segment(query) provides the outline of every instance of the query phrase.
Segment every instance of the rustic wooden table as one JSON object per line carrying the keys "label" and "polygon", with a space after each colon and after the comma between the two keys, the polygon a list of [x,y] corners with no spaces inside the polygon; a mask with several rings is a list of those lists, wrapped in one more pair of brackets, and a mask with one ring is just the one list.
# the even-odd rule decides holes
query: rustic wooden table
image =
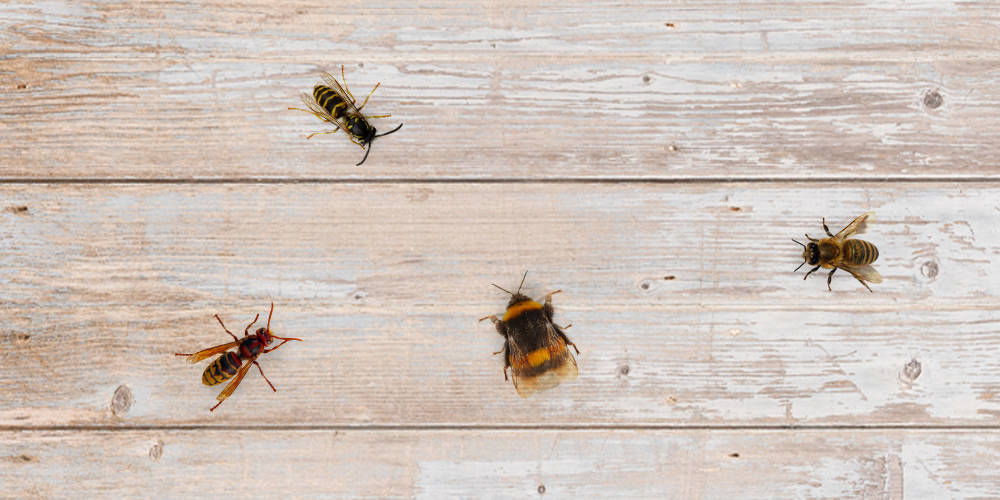
{"label": "rustic wooden table", "polygon": [[[633,8],[613,3],[457,2],[449,4],[338,2],[14,2],[0,4],[0,498],[187,498],[208,496],[291,498],[911,498],[1000,497],[1000,360],[1000,287],[993,259],[1000,255],[1000,16],[993,2],[670,2]],[[557,289],[556,316],[580,348],[578,380],[524,400],[501,375],[500,338],[482,316],[502,312],[507,297],[489,283],[515,287],[525,269],[532,297]],[[173,356],[227,341],[212,315],[218,313],[234,331],[276,302],[272,330],[305,339],[260,358],[277,394],[254,371],[217,411],[209,413],[219,389],[201,385],[201,369]],[[844,272],[828,292],[823,272],[803,282],[797,237],[820,234],[823,216],[834,231],[868,209],[878,214],[864,238],[878,245],[883,281],[870,294]],[[402,131],[376,141],[368,161],[342,134],[304,137],[325,127],[317,118],[287,108],[343,63],[356,96],[382,82],[365,111],[394,116],[372,121],[382,131],[404,122]]]}

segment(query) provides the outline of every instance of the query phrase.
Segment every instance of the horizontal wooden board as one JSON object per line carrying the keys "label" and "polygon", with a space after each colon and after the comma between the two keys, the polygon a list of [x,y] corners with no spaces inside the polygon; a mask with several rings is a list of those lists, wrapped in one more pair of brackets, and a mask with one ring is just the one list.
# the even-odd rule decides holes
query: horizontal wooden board
{"label": "horizontal wooden board", "polygon": [[[999,19],[993,2],[887,4],[873,1],[848,6],[826,3],[665,2],[625,8],[619,3],[567,2],[542,7],[533,2],[416,6],[411,2],[391,2],[377,7],[357,2],[153,2],[113,4],[90,0],[75,2],[8,2],[0,7],[0,179],[391,178],[843,178],[998,177],[996,119],[1000,112],[1000,67],[995,37]],[[377,141],[367,165],[355,167],[363,152],[340,136],[303,137],[325,128],[317,118],[288,109],[316,84],[322,71],[334,71],[345,63],[350,84],[359,98],[378,81],[384,83],[365,111],[394,117],[373,121],[380,131],[404,122],[401,132]]]}
{"label": "horizontal wooden board", "polygon": [[[5,185],[0,193],[0,275],[4,324],[0,362],[0,425],[27,427],[62,425],[256,424],[264,421],[295,425],[648,425],[926,424],[945,425],[992,424],[1000,411],[997,347],[1000,342],[1000,283],[994,278],[1000,238],[996,222],[1000,186],[949,184],[836,185],[778,184],[294,184]],[[502,312],[507,297],[490,283],[513,289],[528,269],[524,292],[536,297],[556,289],[557,318],[580,347],[580,379],[537,397],[520,399],[501,374],[501,337],[478,317]],[[280,391],[272,393],[255,372],[216,413],[207,412],[219,390],[199,383],[205,363],[194,366],[173,355],[228,341],[212,317],[217,312],[235,332],[274,301],[273,330],[306,339],[263,357],[261,365]],[[886,279],[869,293],[847,275],[836,275],[829,293],[822,275],[802,281],[800,249],[789,239],[806,232],[817,236],[824,215],[835,230],[869,208],[878,214],[866,237],[883,252],[876,265]]]}
{"label": "horizontal wooden board", "polygon": [[157,430],[110,432],[0,432],[0,480],[4,485],[0,498],[64,498],[68,497],[169,498],[203,497],[223,490],[226,496],[253,498],[279,495],[283,498],[723,498],[996,498],[1000,493],[994,466],[1000,455],[1000,437],[995,430],[970,432],[821,430],[809,431],[569,431],[547,430],[473,432],[464,431],[196,430]]}

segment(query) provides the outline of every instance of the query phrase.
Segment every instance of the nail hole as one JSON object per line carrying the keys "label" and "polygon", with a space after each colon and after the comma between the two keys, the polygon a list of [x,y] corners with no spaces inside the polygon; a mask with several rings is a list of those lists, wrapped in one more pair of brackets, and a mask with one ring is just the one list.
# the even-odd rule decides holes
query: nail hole
{"label": "nail hole", "polygon": [[650,285],[648,281],[644,281],[640,284],[640,288],[641,288],[644,290],[648,290],[650,287]]}
{"label": "nail hole", "polygon": [[630,366],[626,364],[619,367],[619,371],[618,369],[620,375],[625,376],[629,375],[630,371]]}
{"label": "nail hole", "polygon": [[642,78],[643,83],[648,83],[652,80],[651,79],[648,75],[644,75]]}
{"label": "nail hole", "polygon": [[539,485],[537,489],[538,493],[540,494],[544,494],[546,491],[546,487],[543,485]]}
{"label": "nail hole", "polygon": [[359,68],[364,68],[364,64],[363,62],[359,62],[359,64],[358,62]]}
{"label": "nail hole", "polygon": [[23,463],[27,463],[32,462],[36,460],[35,458],[26,454],[22,454],[16,458],[18,460]]}
{"label": "nail hole", "polygon": [[25,89],[27,88],[27,84],[21,83],[17,85],[17,89]]}
{"label": "nail hole", "polygon": [[668,281],[676,279],[675,278],[675,276],[671,275],[667,275],[666,277],[665,275],[663,279]]}
{"label": "nail hole", "polygon": [[943,97],[937,90],[933,90],[925,95],[923,99],[924,106],[930,109],[935,109],[939,107],[943,104]]}
{"label": "nail hole", "polygon": [[130,389],[126,385],[121,385],[115,391],[112,399],[111,406],[112,413],[116,416],[119,416],[127,412],[130,408],[133,402],[133,397]]}
{"label": "nail hole", "polygon": [[921,373],[922,369],[920,362],[915,359],[911,359],[904,367],[902,371],[902,375],[905,381],[912,383],[916,379],[918,378]]}
{"label": "nail hole", "polygon": [[150,449],[149,454],[150,459],[154,461],[159,461],[162,456],[164,443],[161,440],[157,440]]}
{"label": "nail hole", "polygon": [[356,291],[353,296],[353,297],[356,301],[360,301],[365,298],[367,294],[365,292],[361,291]]}
{"label": "nail hole", "polygon": [[675,24],[673,23],[668,22],[664,24],[666,25],[665,26],[669,28],[675,28]]}
{"label": "nail hole", "polygon": [[939,265],[934,261],[928,261],[923,263],[921,267],[921,272],[926,278],[932,279],[936,277],[939,271]]}
{"label": "nail hole", "polygon": [[741,208],[737,206],[731,206],[730,209],[732,211],[737,212],[741,211]]}
{"label": "nail hole", "polygon": [[733,458],[739,458],[740,456],[740,454],[736,452],[732,453],[730,453],[729,456]]}

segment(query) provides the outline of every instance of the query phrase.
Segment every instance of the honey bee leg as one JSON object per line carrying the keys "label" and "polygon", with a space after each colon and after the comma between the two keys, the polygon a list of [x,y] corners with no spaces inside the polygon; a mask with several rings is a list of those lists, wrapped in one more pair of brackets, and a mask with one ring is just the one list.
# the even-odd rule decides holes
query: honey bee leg
{"label": "honey bee leg", "polygon": [[828,236],[832,237],[834,236],[830,231],[828,227],[825,222],[825,217],[823,217],[822,220],[822,224],[825,231]]}
{"label": "honey bee leg", "polygon": [[226,328],[222,321],[220,317],[216,314],[215,317],[224,330],[229,334],[236,340],[238,341],[240,339],[236,336]]}
{"label": "honey bee leg", "polygon": [[814,242],[818,242],[820,240],[812,238],[807,235],[809,234],[805,234],[805,237],[810,241]]}
{"label": "honey bee leg", "polygon": [[258,313],[255,317],[255,318],[250,324],[249,323],[245,329],[245,336],[249,336],[249,335],[248,331],[251,326],[253,326],[259,318],[259,314]]}
{"label": "honey bee leg", "polygon": [[265,380],[270,386],[274,392],[276,392],[276,388],[274,386],[267,377],[263,373],[262,369],[257,361],[253,361],[253,364],[257,367],[260,372],[260,373]]}
{"label": "honey bee leg", "polygon": [[807,272],[803,279],[804,280],[811,274],[817,270],[820,269],[821,266],[817,266]]}
{"label": "honey bee leg", "polygon": [[869,287],[865,281],[856,276],[853,276],[871,293],[873,293],[872,289]]}
{"label": "honey bee leg", "polygon": [[832,277],[835,272],[838,268],[834,267],[830,272],[828,275],[827,284],[828,282],[828,291],[832,291],[831,284]]}

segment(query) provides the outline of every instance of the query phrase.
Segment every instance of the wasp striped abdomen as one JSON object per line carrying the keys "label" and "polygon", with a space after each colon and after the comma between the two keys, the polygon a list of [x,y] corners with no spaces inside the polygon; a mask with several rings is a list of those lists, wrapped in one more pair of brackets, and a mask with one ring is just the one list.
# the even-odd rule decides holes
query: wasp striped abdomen
{"label": "wasp striped abdomen", "polygon": [[347,108],[347,104],[332,88],[322,85],[315,85],[313,92],[313,97],[318,104],[332,116],[336,119],[340,118],[344,115]]}
{"label": "wasp striped abdomen", "polygon": [[237,372],[242,363],[238,355],[233,352],[226,352],[207,367],[203,374],[203,384],[210,386],[217,385],[233,377]]}
{"label": "wasp striped abdomen", "polygon": [[867,265],[875,262],[878,257],[879,253],[875,245],[867,241],[856,239],[849,239],[845,241],[844,248],[843,262],[848,265],[858,266]]}

